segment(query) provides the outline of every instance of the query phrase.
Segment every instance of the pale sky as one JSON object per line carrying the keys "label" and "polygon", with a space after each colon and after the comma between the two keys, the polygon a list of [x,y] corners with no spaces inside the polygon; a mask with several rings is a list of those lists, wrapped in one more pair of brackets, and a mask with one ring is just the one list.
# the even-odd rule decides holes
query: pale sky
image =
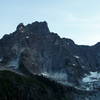
{"label": "pale sky", "polygon": [[22,22],[26,25],[26,24],[31,23],[35,21],[47,21],[50,29],[50,31],[57,33],[62,37],[70,38],[74,40],[76,44],[87,45],[92,45],[98,42],[100,42],[100,0],[0,0],[0,37],[1,37],[5,34],[11,33],[14,31],[15,31],[17,25]]}

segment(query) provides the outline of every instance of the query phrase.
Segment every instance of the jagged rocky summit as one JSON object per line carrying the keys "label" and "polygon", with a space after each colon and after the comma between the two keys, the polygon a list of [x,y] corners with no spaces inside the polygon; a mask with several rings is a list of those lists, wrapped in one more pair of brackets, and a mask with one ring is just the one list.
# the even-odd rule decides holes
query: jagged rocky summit
{"label": "jagged rocky summit", "polygon": [[[3,70],[7,69],[15,72],[30,76],[33,75],[37,75],[41,76],[42,75],[45,77],[55,81],[64,85],[65,86],[70,86],[74,87],[77,91],[86,91],[88,92],[93,91],[97,92],[97,97],[96,96],[96,94],[92,96],[89,93],[89,98],[99,98],[98,92],[99,90],[100,84],[100,43],[96,43],[98,44],[92,46],[78,45],[74,43],[75,42],[70,39],[66,38],[60,38],[56,33],[50,32],[50,31],[46,22],[34,22],[34,23],[26,25],[22,23],[19,24],[16,29],[14,33],[4,35],[2,39],[0,39],[0,69]],[[77,100],[88,100],[87,95],[88,94],[84,94],[83,97],[79,98],[75,99]],[[74,96],[78,96],[80,95],[76,94]],[[85,97],[84,95],[86,95],[86,99]],[[100,99],[96,99],[94,100],[98,100]],[[93,100],[95,99],[90,99]]]}

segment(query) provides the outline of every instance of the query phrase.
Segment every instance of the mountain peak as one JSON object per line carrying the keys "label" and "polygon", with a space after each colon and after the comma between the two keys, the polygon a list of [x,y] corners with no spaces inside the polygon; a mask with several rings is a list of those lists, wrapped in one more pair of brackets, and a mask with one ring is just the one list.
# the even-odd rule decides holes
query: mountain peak
{"label": "mountain peak", "polygon": [[43,21],[45,22],[41,22],[35,21],[37,22],[34,22],[31,24],[26,25],[26,29],[31,32],[34,33],[39,34],[37,33],[47,34],[45,33],[50,33],[47,22]]}
{"label": "mountain peak", "polygon": [[42,33],[43,34],[50,33],[47,22],[46,21],[42,22],[34,21],[36,22],[34,22],[31,24],[29,24],[25,26],[23,25],[25,24],[21,23],[18,25],[16,30],[21,33],[25,32],[26,29],[28,32],[37,33],[35,34]]}

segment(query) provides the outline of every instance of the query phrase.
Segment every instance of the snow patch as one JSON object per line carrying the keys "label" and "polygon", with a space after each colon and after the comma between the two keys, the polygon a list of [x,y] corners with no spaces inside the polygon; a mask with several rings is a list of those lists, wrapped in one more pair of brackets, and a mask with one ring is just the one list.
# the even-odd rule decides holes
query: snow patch
{"label": "snow patch", "polygon": [[40,73],[44,76],[49,77],[48,73],[46,72]]}
{"label": "snow patch", "polygon": [[65,83],[67,80],[67,74],[65,73],[59,73],[61,72],[57,73],[59,72],[53,73],[44,72],[40,74],[48,78],[50,78],[57,81],[61,83]]}
{"label": "snow patch", "polygon": [[26,39],[29,39],[29,36],[26,36]]}
{"label": "snow patch", "polygon": [[24,31],[25,30],[21,30],[22,34]]}
{"label": "snow patch", "polygon": [[71,65],[76,66],[76,64],[73,64]]}
{"label": "snow patch", "polygon": [[100,81],[100,73],[96,72],[90,72],[90,74],[89,75],[85,75],[85,77],[81,80],[86,83],[88,82],[91,82]]}
{"label": "snow patch", "polygon": [[74,57],[78,59],[81,58],[79,56],[75,55]]}
{"label": "snow patch", "polygon": [[90,87],[87,87],[86,90],[89,91],[90,91]]}

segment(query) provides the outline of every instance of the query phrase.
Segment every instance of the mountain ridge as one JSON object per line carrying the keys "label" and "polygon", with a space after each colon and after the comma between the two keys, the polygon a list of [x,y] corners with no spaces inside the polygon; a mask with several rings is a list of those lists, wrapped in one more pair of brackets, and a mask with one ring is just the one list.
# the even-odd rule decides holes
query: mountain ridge
{"label": "mountain ridge", "polygon": [[61,75],[65,77],[59,77],[63,80],[65,80],[69,82],[76,83],[80,83],[81,80],[85,74],[89,74],[90,71],[99,71],[100,61],[99,62],[100,56],[99,52],[100,50],[100,45],[99,47],[100,42],[95,45],[91,46],[79,45],[75,44],[73,40],[66,38],[60,38],[60,36],[58,34],[54,33],[49,30],[47,22],[36,22],[38,21],[35,22],[27,25],[23,25],[23,23],[21,23],[17,26],[16,31],[8,35],[4,35],[2,39],[0,39],[0,56],[1,62],[0,60],[0,65],[2,68],[2,65],[6,67],[11,67],[18,70],[21,62],[27,70],[31,73],[47,73],[50,77],[53,73],[56,78],[57,78],[57,74],[58,76]]}
{"label": "mountain ridge", "polygon": [[[61,38],[57,33],[51,32],[49,30],[47,22],[38,22],[36,21],[31,24],[25,25],[22,23],[19,24],[16,29],[14,33],[4,35],[2,39],[0,39],[0,70],[2,71],[6,69],[9,71],[13,71],[19,73],[26,76],[32,77],[32,75],[35,75],[42,76],[45,78],[56,81],[59,85],[59,83],[63,85],[63,86],[67,86],[67,89],[72,89],[70,90],[73,95],[74,100],[85,100],[91,98],[91,100],[100,100],[97,98],[100,98],[99,96],[100,80],[99,78],[100,74],[100,42],[99,42],[95,45],[92,46],[80,45],[75,44],[74,41],[68,38]],[[97,92],[93,95],[91,95],[92,92],[93,94],[95,90]],[[81,91],[82,95],[78,93]],[[40,87],[39,85],[37,88]],[[84,92],[88,91],[87,92],[87,93]],[[60,99],[63,100],[65,99]]]}

